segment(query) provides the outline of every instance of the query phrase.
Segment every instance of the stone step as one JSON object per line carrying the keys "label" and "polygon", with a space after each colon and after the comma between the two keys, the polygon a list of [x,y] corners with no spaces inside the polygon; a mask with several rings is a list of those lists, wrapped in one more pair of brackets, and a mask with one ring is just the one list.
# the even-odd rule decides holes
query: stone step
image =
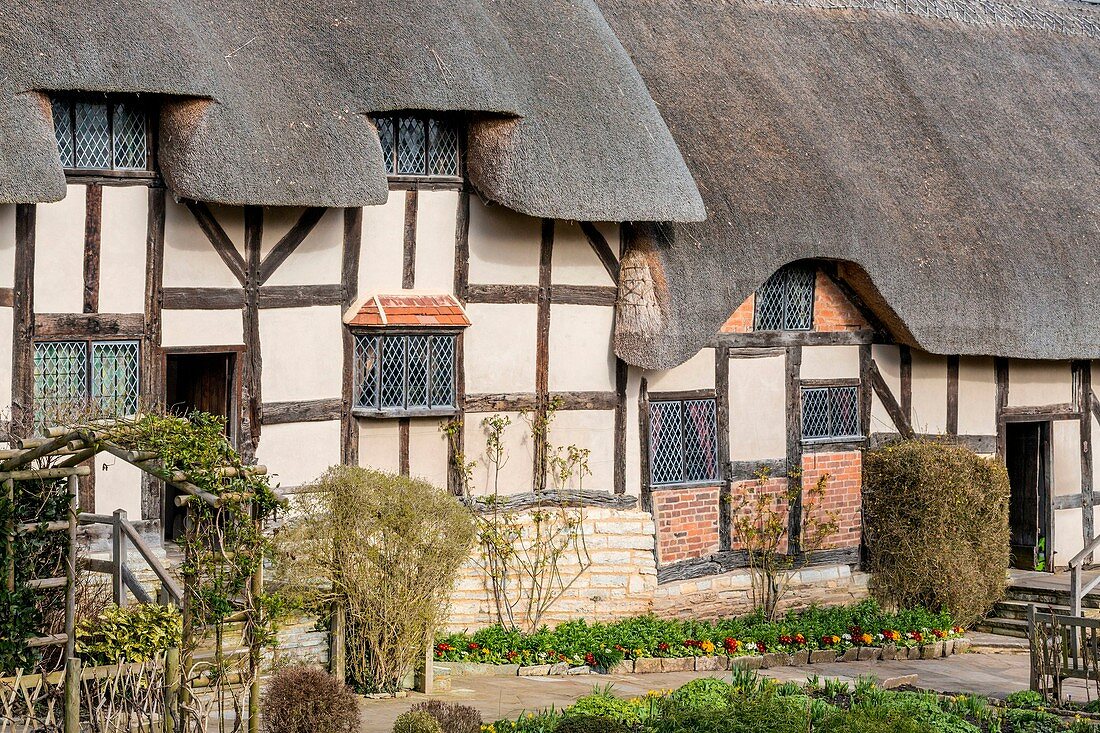
{"label": "stone step", "polygon": [[[1071,601],[1071,593],[1067,590],[1042,589],[1020,586],[1009,586],[1005,593],[1005,599],[1030,603],[1064,606],[1068,608]],[[1082,600],[1082,606],[1086,608],[1100,608],[1100,596],[1089,594]]]}
{"label": "stone step", "polygon": [[1056,605],[1017,600],[1002,600],[995,605],[990,616],[1003,619],[1026,620],[1028,610],[1034,604],[1039,611],[1046,613],[1068,614],[1070,609],[1067,605]]}
{"label": "stone step", "polygon": [[1026,620],[1016,619],[1010,619],[994,617],[988,617],[977,624],[975,628],[981,632],[1021,638],[1027,638],[1027,624]]}

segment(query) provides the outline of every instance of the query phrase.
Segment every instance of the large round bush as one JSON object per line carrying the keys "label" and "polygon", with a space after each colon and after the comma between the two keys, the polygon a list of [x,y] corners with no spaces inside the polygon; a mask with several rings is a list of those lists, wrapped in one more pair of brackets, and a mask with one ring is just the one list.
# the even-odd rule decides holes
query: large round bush
{"label": "large round bush", "polygon": [[1010,490],[1006,470],[999,462],[978,456],[965,447],[940,441],[914,440],[892,444],[866,454],[864,461],[863,492],[864,534],[872,574],[871,591],[880,602],[905,607],[921,606],[948,610],[964,626],[982,617],[1003,594],[1010,554],[1008,512]]}
{"label": "large round bush", "polygon": [[261,710],[262,730],[266,733],[356,733],[360,726],[360,716],[356,698],[344,683],[319,668],[303,665],[296,665],[279,671],[272,679],[264,695]]}

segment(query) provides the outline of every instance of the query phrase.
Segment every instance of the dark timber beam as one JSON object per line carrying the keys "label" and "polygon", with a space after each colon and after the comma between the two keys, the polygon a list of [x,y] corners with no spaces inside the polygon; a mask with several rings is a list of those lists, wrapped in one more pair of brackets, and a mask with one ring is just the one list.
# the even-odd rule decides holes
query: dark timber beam
{"label": "dark timber beam", "polygon": [[34,363],[33,355],[34,315],[33,293],[34,289],[36,219],[36,206],[32,204],[18,204],[16,208],[16,231],[13,300],[12,387],[12,411],[10,432],[13,436],[24,437],[29,436],[33,429],[33,385]]}
{"label": "dark timber beam", "polygon": [[[341,463],[345,465],[358,465],[359,437],[358,422],[351,412],[354,398],[354,336],[345,325],[342,329],[342,353],[343,357],[341,423]],[[362,221],[362,210],[359,206],[344,209],[344,220],[341,267],[341,284],[344,291],[343,308],[348,309],[358,295],[358,276],[361,251]]]}
{"label": "dark timber beam", "polygon": [[[141,353],[141,392],[146,402],[162,409],[165,396],[165,378],[161,352],[163,287],[164,241],[166,206],[166,190],[161,187],[150,187],[148,193],[144,318],[144,336]],[[141,516],[143,520],[162,520],[164,484],[147,472],[142,472]]]}
{"label": "dark timber beam", "polygon": [[1006,452],[1006,432],[1004,412],[1007,407],[1010,383],[1009,372],[1009,364],[1007,359],[999,357],[995,359],[996,400],[997,446],[997,455],[1003,462]]}
{"label": "dark timber beam", "polygon": [[788,545],[789,551],[797,554],[801,548],[802,508],[802,470],[801,377],[802,347],[798,345],[787,347],[785,363],[786,458],[788,487],[791,499],[788,509]]}
{"label": "dark timber beam", "polygon": [[947,367],[947,404],[946,429],[948,434],[955,435],[959,433],[959,389],[960,357],[956,355],[948,356]]}
{"label": "dark timber beam", "polygon": [[341,419],[343,412],[343,403],[341,398],[324,399],[263,403],[262,418],[264,425],[304,422],[314,422],[336,420]]}
{"label": "dark timber beam", "polygon": [[263,284],[272,276],[277,269],[298,247],[315,227],[325,213],[326,209],[319,207],[310,207],[305,210],[297,221],[292,227],[274,246],[260,265],[258,275],[258,284]]}
{"label": "dark timber beam", "polygon": [[723,333],[716,336],[715,344],[734,348],[761,348],[801,346],[842,345],[853,345],[872,344],[875,332],[866,330],[835,332],[789,331],[738,333]]}
{"label": "dark timber beam", "polygon": [[[246,263],[220,224],[205,203],[194,201],[186,201],[185,203],[220,257],[241,284],[244,285],[246,280]],[[246,219],[247,212],[250,207],[246,207]],[[246,231],[248,225],[246,220]]]}
{"label": "dark timber beam", "polygon": [[[549,343],[551,308],[552,260],[555,231],[555,220],[544,217],[542,224],[539,264],[539,278],[536,329],[535,385],[537,401],[534,418],[536,422],[544,421],[549,409]],[[546,488],[548,437],[545,430],[536,430],[533,439],[533,456],[534,488],[537,493]]]}
{"label": "dark timber beam", "polygon": [[66,314],[39,313],[34,315],[34,329],[36,337],[47,339],[74,338],[119,337],[143,339],[145,330],[145,314],[108,314],[100,313]]}
{"label": "dark timber beam", "polygon": [[601,262],[613,282],[617,284],[619,275],[619,261],[606,239],[596,226],[590,222],[581,222],[580,226],[594,252]]}
{"label": "dark timber beam", "polygon": [[102,211],[102,185],[90,184],[86,188],[86,206],[83,266],[83,313],[96,313],[99,309]]}
{"label": "dark timber beam", "polygon": [[715,365],[716,432],[717,448],[718,476],[722,483],[719,492],[719,548],[724,551],[731,549],[732,538],[731,495],[732,490],[729,472],[730,453],[729,430],[730,411],[729,388],[730,359],[727,347],[717,347],[714,353]]}
{"label": "dark timber beam", "polygon": [[405,196],[404,222],[403,237],[403,256],[402,289],[411,289],[415,287],[415,265],[418,207],[418,190],[407,190]]}
{"label": "dark timber beam", "polygon": [[869,369],[873,388],[890,417],[898,431],[905,438],[910,439],[915,437],[915,432],[883,377],[875,361],[871,359]]}
{"label": "dark timber beam", "polygon": [[[465,432],[464,428],[466,396],[464,346],[464,333],[460,331],[455,340],[455,362],[456,412],[454,419],[456,428],[448,441],[448,487],[453,495],[463,495],[466,489],[463,473],[459,470],[458,461],[465,460]],[[456,221],[454,285],[454,295],[463,306],[467,304],[469,271],[469,233],[470,203],[469,192],[464,190],[459,193]]]}

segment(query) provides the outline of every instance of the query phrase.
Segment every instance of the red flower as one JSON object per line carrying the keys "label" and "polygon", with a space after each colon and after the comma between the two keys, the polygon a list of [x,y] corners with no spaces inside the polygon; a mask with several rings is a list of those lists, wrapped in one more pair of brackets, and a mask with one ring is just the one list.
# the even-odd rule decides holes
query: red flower
{"label": "red flower", "polygon": [[658,645],[658,651],[665,652],[669,651],[670,647],[670,644],[666,642],[660,642]]}
{"label": "red flower", "polygon": [[519,655],[518,651],[510,650],[505,655],[506,659],[510,661]]}
{"label": "red flower", "polygon": [[790,635],[780,635],[779,638],[780,643],[788,645],[792,643],[793,639]]}
{"label": "red flower", "polygon": [[947,636],[947,632],[939,629],[934,629],[932,633],[936,638],[941,639],[945,638]]}
{"label": "red flower", "polygon": [[758,652],[762,654],[766,652],[766,647],[764,643],[762,642],[757,642],[756,647]]}
{"label": "red flower", "polygon": [[739,649],[741,642],[731,637],[727,637],[723,642],[723,647],[728,654],[733,654]]}
{"label": "red flower", "polygon": [[801,645],[806,643],[806,639],[804,635],[800,633],[795,635],[794,639],[797,643]]}
{"label": "red flower", "polygon": [[595,667],[598,666],[595,657],[593,653],[590,652],[585,654],[584,658],[585,664],[591,667]]}
{"label": "red flower", "polygon": [[467,646],[468,650],[473,651],[480,649],[480,647],[477,643],[473,642],[469,642]]}

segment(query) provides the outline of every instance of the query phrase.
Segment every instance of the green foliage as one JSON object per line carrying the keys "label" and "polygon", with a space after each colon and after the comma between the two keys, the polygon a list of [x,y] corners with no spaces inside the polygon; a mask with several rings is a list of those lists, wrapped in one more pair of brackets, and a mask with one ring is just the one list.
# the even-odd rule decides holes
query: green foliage
{"label": "green foliage", "polygon": [[1063,729],[1061,721],[1056,715],[1043,711],[1018,708],[1006,710],[1005,717],[1006,728],[1014,733],[1057,733]]}
{"label": "green foliage", "polygon": [[595,693],[579,699],[570,707],[563,712],[566,719],[583,718],[597,718],[615,722],[629,726],[633,726],[641,722],[643,715],[641,706],[637,703],[614,696],[609,686],[601,690],[599,688]]}
{"label": "green foliage", "polygon": [[433,716],[426,712],[420,711],[411,711],[400,715],[396,718],[393,728],[393,733],[442,733],[442,729],[439,723]]}
{"label": "green foliage", "polygon": [[480,733],[482,722],[482,717],[479,711],[472,707],[455,703],[448,703],[434,699],[412,705],[411,711],[420,711],[428,713],[439,723],[443,733]]}
{"label": "green foliage", "polygon": [[918,606],[947,609],[965,625],[982,617],[1003,594],[1009,560],[1008,500],[1009,488],[1006,470],[999,462],[978,456],[963,446],[928,440],[909,440],[865,453],[863,464],[863,502],[864,538],[869,551],[872,593],[883,602],[902,607]]}
{"label": "green foliage", "polygon": [[317,667],[298,665],[279,670],[266,689],[261,708],[261,718],[264,733],[357,733],[360,726],[360,715],[357,700],[343,682]]}
{"label": "green foliage", "polygon": [[423,650],[432,633],[442,622],[456,571],[469,556],[474,540],[474,525],[469,512],[454,496],[423,481],[353,466],[334,466],[313,484],[309,493],[300,495],[292,517],[276,537],[278,553],[273,579],[302,603],[326,613],[335,602],[346,608],[347,671],[350,684],[363,691],[391,691],[422,660]]}
{"label": "green foliage", "polygon": [[561,661],[607,668],[622,655],[629,658],[653,657],[732,656],[757,654],[763,651],[784,653],[822,648],[841,649],[862,644],[861,635],[869,634],[871,646],[887,643],[886,633],[899,638],[888,642],[902,646],[916,646],[941,636],[955,636],[961,633],[948,613],[914,609],[888,613],[871,600],[850,606],[808,609],[787,614],[776,621],[767,621],[761,613],[713,621],[690,621],[641,616],[608,623],[590,623],[581,619],[526,634],[497,625],[482,629],[473,634],[451,634],[437,638],[436,655],[439,660],[493,663],[543,664]]}
{"label": "green foliage", "polygon": [[94,619],[86,619],[77,626],[76,651],[88,662],[97,665],[144,661],[171,647],[178,647],[181,642],[181,617],[175,606],[161,606],[154,604],[136,604],[128,607],[111,606]]}
{"label": "green foliage", "polygon": [[1042,694],[1036,691],[1030,690],[1021,690],[1008,695],[1005,700],[1005,705],[1009,708],[1034,709],[1046,706],[1046,702]]}
{"label": "green foliage", "polygon": [[590,715],[568,716],[559,722],[556,728],[556,733],[629,733],[629,728],[617,720]]}

